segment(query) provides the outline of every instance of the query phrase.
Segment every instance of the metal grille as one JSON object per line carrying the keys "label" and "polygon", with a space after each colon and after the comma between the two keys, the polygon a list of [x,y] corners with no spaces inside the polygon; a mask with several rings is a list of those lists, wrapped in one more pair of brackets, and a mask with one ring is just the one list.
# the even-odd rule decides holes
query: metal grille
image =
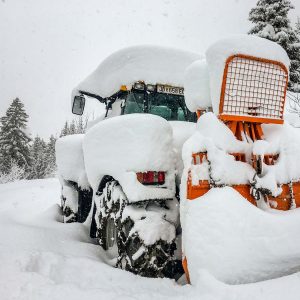
{"label": "metal grille", "polygon": [[276,64],[257,59],[257,60],[239,56],[235,56],[228,64],[227,73],[224,92],[222,101],[223,105],[222,114],[238,116],[248,116],[260,118],[279,119],[283,119],[283,112],[287,79],[287,70],[279,64]]}

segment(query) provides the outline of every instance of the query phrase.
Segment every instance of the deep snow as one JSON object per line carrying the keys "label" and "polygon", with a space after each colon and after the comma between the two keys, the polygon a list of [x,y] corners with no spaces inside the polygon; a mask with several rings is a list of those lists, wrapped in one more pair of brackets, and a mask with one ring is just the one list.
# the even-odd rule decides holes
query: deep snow
{"label": "deep snow", "polygon": [[149,279],[136,276],[128,272],[113,268],[103,263],[101,248],[88,238],[88,231],[83,224],[64,224],[59,222],[59,211],[58,207],[60,190],[59,182],[55,179],[24,181],[0,185],[0,300],[24,299],[28,300],[85,299],[152,299],[229,299],[262,299],[266,300],[287,299],[299,299],[300,291],[300,273],[268,281],[252,284],[231,286],[220,282],[204,270],[200,270],[198,283],[193,286],[179,286],[173,281],[166,279]]}
{"label": "deep snow", "polygon": [[188,260],[190,277],[193,284],[197,279],[199,269],[204,268],[209,271],[220,280],[229,284],[256,282],[289,274],[300,270],[300,236],[299,232],[300,218],[300,210],[282,211],[271,210],[265,211],[256,207],[246,200],[236,191],[230,187],[212,189],[202,197],[185,203],[185,223],[183,227],[183,239],[185,247],[185,254]]}

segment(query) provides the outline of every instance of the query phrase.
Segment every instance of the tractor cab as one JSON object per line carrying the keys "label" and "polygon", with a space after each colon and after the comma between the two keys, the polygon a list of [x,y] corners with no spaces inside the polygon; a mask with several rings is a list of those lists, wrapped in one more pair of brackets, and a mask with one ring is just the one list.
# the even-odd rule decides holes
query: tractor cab
{"label": "tractor cab", "polygon": [[183,82],[185,69],[192,63],[202,57],[194,53],[171,48],[152,46],[137,46],[124,49],[112,54],[104,60],[92,74],[91,74],[74,89],[72,95],[72,113],[81,115],[89,101],[89,97],[96,99],[105,105],[106,111],[105,117],[109,117],[137,113],[144,113],[157,115],[169,121],[177,121],[196,122],[196,113],[190,112],[185,104]]}
{"label": "tractor cab", "polygon": [[175,87],[167,85],[163,85],[159,84],[155,85],[149,84],[148,85],[143,82],[136,82],[133,86],[131,90],[126,97],[124,103],[122,107],[122,114],[143,113],[148,113],[152,114],[157,115],[169,121],[181,121],[196,122],[196,114],[189,111],[186,106],[184,99],[184,89],[180,87]]}
{"label": "tractor cab", "polygon": [[106,117],[108,116],[110,110],[115,110],[114,115],[123,115],[135,113],[147,113],[159,116],[169,121],[177,121],[196,122],[197,118],[196,113],[190,112],[185,104],[184,95],[184,89],[181,87],[176,87],[168,85],[158,84],[146,84],[142,81],[138,81],[131,86],[122,85],[119,92],[112,96],[105,98],[104,99],[97,95],[93,95],[84,91],[80,91],[80,95],[75,95],[73,102],[72,113],[79,115],[83,115],[85,104],[85,96],[96,98],[106,106]]}

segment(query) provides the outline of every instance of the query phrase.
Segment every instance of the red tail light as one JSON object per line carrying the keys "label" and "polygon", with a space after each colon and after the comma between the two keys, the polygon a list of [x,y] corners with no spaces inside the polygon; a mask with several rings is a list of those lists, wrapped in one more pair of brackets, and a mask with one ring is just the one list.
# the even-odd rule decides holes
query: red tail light
{"label": "red tail light", "polygon": [[141,172],[137,173],[137,177],[138,181],[145,185],[161,185],[165,183],[165,172],[159,171],[160,172],[153,171],[150,171],[146,172]]}

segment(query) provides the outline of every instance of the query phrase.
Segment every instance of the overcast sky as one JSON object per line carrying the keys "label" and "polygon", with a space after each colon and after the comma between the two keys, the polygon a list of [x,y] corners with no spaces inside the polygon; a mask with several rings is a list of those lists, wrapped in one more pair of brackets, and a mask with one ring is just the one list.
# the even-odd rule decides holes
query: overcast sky
{"label": "overcast sky", "polygon": [[[26,110],[30,116],[29,126],[33,135],[38,134],[46,138],[52,133],[58,133],[65,120],[70,118],[70,100],[71,90],[94,69],[110,53],[124,47],[139,44],[155,44],[172,46],[202,53],[214,41],[225,35],[239,33],[246,33],[252,24],[247,21],[249,10],[256,5],[256,0],[70,0],[0,0],[0,116],[4,114],[9,105],[14,98],[18,97],[24,102]],[[300,0],[292,0],[296,8],[290,15],[294,21],[296,16],[300,14]]]}

